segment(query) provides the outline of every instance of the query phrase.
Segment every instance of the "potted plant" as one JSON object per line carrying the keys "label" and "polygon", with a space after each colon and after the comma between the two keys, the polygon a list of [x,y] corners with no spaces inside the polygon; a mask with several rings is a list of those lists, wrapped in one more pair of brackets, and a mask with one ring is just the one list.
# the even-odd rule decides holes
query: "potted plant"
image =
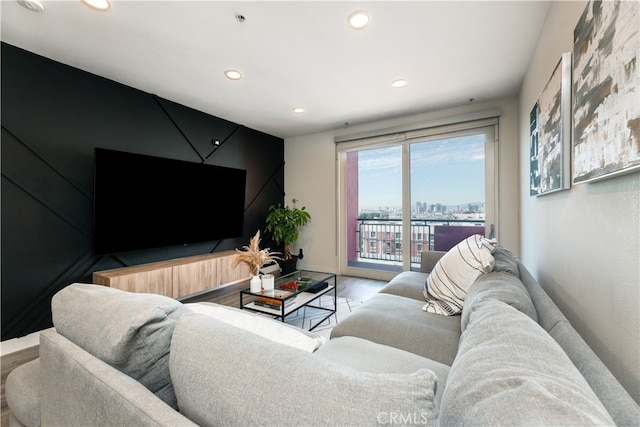
{"label": "potted plant", "polygon": [[295,205],[298,201],[294,198],[291,206],[287,205],[283,206],[279,203],[278,205],[271,205],[266,220],[266,230],[270,232],[275,243],[283,246],[283,263],[281,263],[282,273],[286,274],[294,270],[297,259],[302,257],[296,257],[291,254],[291,247],[298,240],[299,234],[299,228],[307,223],[311,217],[307,211],[305,206],[299,208]]}

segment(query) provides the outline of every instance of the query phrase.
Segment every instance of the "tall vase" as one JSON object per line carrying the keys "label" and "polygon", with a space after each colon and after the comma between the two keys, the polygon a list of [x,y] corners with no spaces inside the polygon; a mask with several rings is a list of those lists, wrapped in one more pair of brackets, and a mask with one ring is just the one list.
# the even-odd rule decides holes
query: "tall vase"
{"label": "tall vase", "polygon": [[262,289],[261,284],[261,280],[259,276],[260,275],[253,275],[250,281],[250,291],[253,293],[257,293],[261,292]]}

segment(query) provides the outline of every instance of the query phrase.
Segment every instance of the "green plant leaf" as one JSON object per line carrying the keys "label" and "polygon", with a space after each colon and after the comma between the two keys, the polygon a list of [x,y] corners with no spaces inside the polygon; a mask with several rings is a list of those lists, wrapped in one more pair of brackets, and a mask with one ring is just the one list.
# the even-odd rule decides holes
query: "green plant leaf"
{"label": "green plant leaf", "polygon": [[298,240],[299,234],[299,227],[304,226],[311,219],[311,215],[306,211],[306,207],[296,208],[297,199],[292,199],[292,206],[285,205],[284,208],[281,203],[269,206],[269,212],[266,218],[266,230],[272,233],[273,240],[278,244],[285,246],[285,258],[288,251],[287,248]]}

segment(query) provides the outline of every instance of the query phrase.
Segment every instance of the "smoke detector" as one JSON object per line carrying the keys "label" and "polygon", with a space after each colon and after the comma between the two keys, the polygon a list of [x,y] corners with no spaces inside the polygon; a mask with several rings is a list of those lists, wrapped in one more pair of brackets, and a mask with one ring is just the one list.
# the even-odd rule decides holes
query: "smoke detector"
{"label": "smoke detector", "polygon": [[18,4],[27,9],[34,12],[40,12],[44,11],[44,7],[42,3],[40,1],[36,0],[18,0]]}

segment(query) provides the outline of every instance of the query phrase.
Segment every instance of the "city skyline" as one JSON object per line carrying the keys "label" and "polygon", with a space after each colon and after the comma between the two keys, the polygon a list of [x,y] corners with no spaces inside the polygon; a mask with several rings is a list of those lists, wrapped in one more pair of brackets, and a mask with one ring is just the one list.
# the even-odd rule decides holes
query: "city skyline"
{"label": "city skyline", "polygon": [[[457,204],[448,205],[440,203],[428,203],[420,201],[412,202],[411,210],[414,211],[419,210],[418,204],[426,204],[427,211],[437,212],[454,211],[458,209],[463,210],[474,206],[477,208],[469,210],[484,211],[485,203],[483,202],[468,202]],[[401,207],[383,206],[372,208],[361,208],[359,212],[380,212],[392,210],[400,212],[402,209]]]}
{"label": "city skyline", "polygon": [[[484,188],[484,135],[480,134],[414,143],[410,145],[411,190],[412,208],[418,202],[451,206],[459,206],[471,203],[484,204],[485,193]],[[359,176],[359,208],[371,210],[387,207],[398,209],[402,207],[402,171],[402,146],[393,146],[360,151],[358,156]]]}

